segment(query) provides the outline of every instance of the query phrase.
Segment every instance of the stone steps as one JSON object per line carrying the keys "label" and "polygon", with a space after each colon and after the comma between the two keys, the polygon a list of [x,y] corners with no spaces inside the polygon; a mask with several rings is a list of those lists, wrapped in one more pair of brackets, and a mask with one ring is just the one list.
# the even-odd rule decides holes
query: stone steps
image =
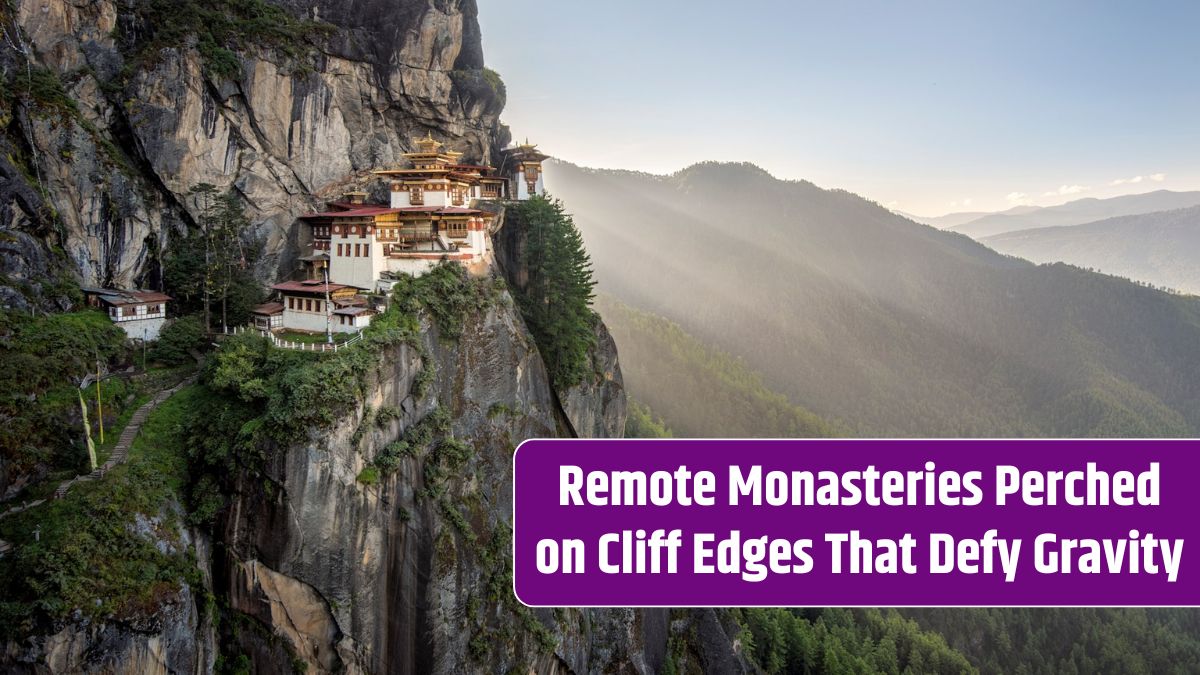
{"label": "stone steps", "polygon": [[133,414],[114,447],[111,455],[104,465],[87,475],[82,475],[64,482],[58,486],[54,493],[54,499],[62,499],[76,482],[102,479],[111,470],[127,461],[129,452],[142,426],[154,410],[168,399],[186,386],[195,381],[196,376],[192,376],[174,387],[158,393],[153,399],[142,406]]}

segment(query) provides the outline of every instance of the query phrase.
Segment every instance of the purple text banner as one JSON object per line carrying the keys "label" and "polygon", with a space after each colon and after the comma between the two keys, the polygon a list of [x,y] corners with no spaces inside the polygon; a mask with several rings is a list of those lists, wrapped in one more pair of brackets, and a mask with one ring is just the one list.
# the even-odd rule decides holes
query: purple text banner
{"label": "purple text banner", "polygon": [[536,440],[523,443],[514,457],[514,591],[524,604],[539,606],[1200,606],[1200,441],[884,440]]}

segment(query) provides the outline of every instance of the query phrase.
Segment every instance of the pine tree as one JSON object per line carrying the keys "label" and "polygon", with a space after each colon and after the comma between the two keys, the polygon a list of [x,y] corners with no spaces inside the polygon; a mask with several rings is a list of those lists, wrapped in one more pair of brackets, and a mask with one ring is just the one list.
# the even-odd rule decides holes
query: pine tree
{"label": "pine tree", "polygon": [[586,252],[581,234],[559,201],[536,197],[513,208],[509,215],[517,226],[523,227],[527,238],[521,261],[527,272],[527,282],[519,293],[519,303],[556,387],[561,390],[577,385],[589,375],[590,351],[594,345],[596,316],[591,308],[595,285],[590,258]]}

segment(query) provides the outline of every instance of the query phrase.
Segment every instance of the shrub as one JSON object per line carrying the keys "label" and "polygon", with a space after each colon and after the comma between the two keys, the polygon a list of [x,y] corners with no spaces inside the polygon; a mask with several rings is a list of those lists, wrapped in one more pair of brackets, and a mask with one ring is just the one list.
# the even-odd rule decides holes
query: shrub
{"label": "shrub", "polygon": [[156,361],[171,365],[181,365],[192,360],[191,351],[202,349],[206,343],[206,334],[200,318],[194,316],[187,316],[175,320],[166,326],[161,333],[159,338],[150,351],[150,357]]}

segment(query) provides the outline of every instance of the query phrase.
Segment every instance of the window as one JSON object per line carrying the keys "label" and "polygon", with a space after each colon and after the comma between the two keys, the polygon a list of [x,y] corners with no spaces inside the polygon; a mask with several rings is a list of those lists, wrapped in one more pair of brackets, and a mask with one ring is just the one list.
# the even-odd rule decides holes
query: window
{"label": "window", "polygon": [[288,304],[288,308],[292,310],[295,310],[295,300],[292,296],[287,298]]}
{"label": "window", "polygon": [[136,316],[137,310],[136,306],[127,306],[123,308],[123,315],[127,317]]}
{"label": "window", "polygon": [[312,310],[312,300],[310,299],[306,299],[305,302],[305,311],[311,312]]}
{"label": "window", "polygon": [[364,256],[366,257],[370,257],[370,244],[368,243],[369,244],[364,244]]}

